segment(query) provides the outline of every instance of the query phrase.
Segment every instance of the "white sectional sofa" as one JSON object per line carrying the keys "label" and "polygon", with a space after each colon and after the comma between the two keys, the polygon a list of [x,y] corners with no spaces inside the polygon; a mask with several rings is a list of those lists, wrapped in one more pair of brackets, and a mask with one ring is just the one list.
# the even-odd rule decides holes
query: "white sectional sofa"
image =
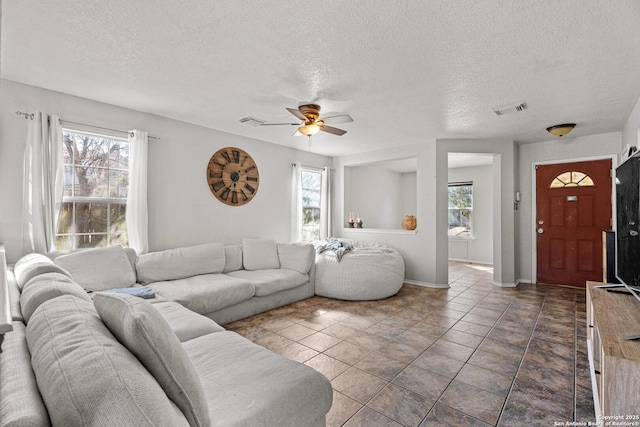
{"label": "white sectional sofa", "polygon": [[[245,239],[242,245],[226,246],[216,243],[168,250],[136,256],[133,251],[116,247],[45,256],[33,254],[24,257],[8,270],[5,293],[9,294],[13,331],[6,334],[0,355],[0,426],[144,426],[323,426],[332,402],[332,389],[328,380],[314,369],[271,352],[220,326],[225,323],[309,297],[314,294],[314,250],[312,245],[280,243],[268,240]],[[126,294],[131,291],[152,291],[155,295],[147,300]]]}

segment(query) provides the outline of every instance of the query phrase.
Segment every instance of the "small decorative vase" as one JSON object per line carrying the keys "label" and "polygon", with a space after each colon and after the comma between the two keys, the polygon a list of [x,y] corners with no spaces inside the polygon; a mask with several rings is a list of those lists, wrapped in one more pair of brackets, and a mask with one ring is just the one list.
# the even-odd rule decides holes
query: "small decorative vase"
{"label": "small decorative vase", "polygon": [[415,216],[411,215],[407,215],[403,218],[402,223],[402,228],[406,230],[414,230],[417,226],[417,221]]}
{"label": "small decorative vase", "polygon": [[349,228],[354,228],[355,222],[353,218],[349,218],[348,223]]}
{"label": "small decorative vase", "polygon": [[363,228],[363,222],[362,218],[358,218],[356,224],[357,222],[357,228]]}

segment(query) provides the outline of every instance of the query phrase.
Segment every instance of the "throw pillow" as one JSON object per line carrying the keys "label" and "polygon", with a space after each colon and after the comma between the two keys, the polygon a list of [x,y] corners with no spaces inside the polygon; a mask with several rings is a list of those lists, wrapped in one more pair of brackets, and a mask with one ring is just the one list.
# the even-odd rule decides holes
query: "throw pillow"
{"label": "throw pillow", "polygon": [[245,238],[243,241],[243,261],[244,269],[250,270],[276,269],[280,268],[280,262],[278,257],[277,244],[275,240],[265,239],[253,239]]}
{"label": "throw pillow", "polygon": [[184,416],[167,396],[156,380],[134,355],[118,342],[100,319],[92,303],[67,294],[45,302],[36,310],[26,328],[26,336],[32,364],[39,390],[43,398],[53,426],[144,426],[155,425],[188,426]]}
{"label": "throw pillow", "polygon": [[138,257],[136,265],[138,279],[142,284],[185,278],[203,274],[222,273],[225,263],[225,251],[222,243],[210,243],[201,245],[171,249],[143,254]]}
{"label": "throw pillow", "polygon": [[302,274],[308,274],[315,259],[315,250],[313,245],[309,243],[278,243],[277,249],[281,268],[284,268],[296,271]]}
{"label": "throw pillow", "polygon": [[210,418],[208,406],[203,387],[193,366],[175,334],[159,312],[144,300],[125,294],[117,294],[97,293],[94,298],[94,306],[105,324],[118,340],[128,348],[154,376],[167,395],[181,409],[191,426],[210,426]]}
{"label": "throw pillow", "polygon": [[76,282],[81,285],[84,289],[92,291],[100,291],[117,288],[129,287],[135,284],[136,280],[135,274],[127,257],[122,247],[118,246],[83,250],[77,251],[55,258],[54,262],[68,271]]}
{"label": "throw pillow", "polygon": [[31,253],[24,256],[17,261],[14,267],[14,272],[17,284],[21,291],[29,280],[39,275],[47,273],[59,273],[71,277],[71,274],[61,267],[57,265],[45,255],[35,253]]}
{"label": "throw pillow", "polygon": [[78,284],[71,282],[52,280],[41,280],[36,282],[30,281],[21,294],[20,299],[21,310],[26,323],[28,323],[34,312],[40,305],[49,300],[64,295],[72,295],[89,302],[91,302],[89,295]]}

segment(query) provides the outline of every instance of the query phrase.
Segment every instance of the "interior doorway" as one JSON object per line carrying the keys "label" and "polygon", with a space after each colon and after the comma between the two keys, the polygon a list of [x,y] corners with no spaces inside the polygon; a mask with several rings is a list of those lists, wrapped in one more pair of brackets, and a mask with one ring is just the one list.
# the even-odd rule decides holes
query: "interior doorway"
{"label": "interior doorway", "polygon": [[602,281],[603,264],[602,231],[611,228],[612,222],[612,159],[597,160],[543,165],[535,165],[536,197],[535,221],[537,282],[584,287],[587,280]]}

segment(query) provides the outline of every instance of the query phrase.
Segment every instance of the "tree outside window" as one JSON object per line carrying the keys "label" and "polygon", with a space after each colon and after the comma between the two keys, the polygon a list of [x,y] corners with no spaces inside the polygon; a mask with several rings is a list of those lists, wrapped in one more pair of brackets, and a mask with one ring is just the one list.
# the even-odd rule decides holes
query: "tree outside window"
{"label": "tree outside window", "polygon": [[449,222],[448,233],[449,237],[455,237],[468,238],[472,237],[472,223],[473,201],[473,186],[472,182],[466,182],[462,183],[450,183],[448,189],[448,224]]}
{"label": "tree outside window", "polygon": [[64,166],[64,186],[63,201],[58,223],[56,237],[56,249],[61,250],[117,245],[128,246],[125,215],[128,185],[129,145],[127,140],[78,132],[64,129],[63,134]]}
{"label": "tree outside window", "polygon": [[322,173],[306,169],[302,169],[301,174],[302,206],[302,241],[309,242],[320,239],[320,224],[321,202]]}

